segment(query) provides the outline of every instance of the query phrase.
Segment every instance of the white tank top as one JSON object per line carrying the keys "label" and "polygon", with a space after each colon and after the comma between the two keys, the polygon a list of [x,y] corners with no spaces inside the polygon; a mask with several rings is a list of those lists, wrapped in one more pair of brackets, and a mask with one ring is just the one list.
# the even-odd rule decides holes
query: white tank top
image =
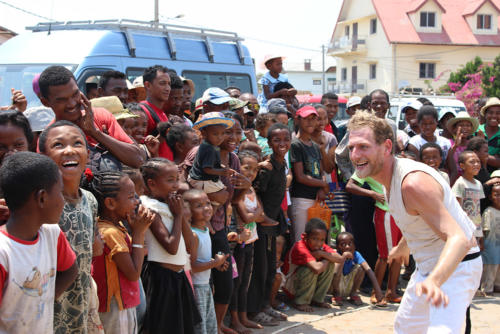
{"label": "white tank top", "polygon": [[[443,202],[448,211],[458,224],[465,234],[467,239],[471,239],[475,226],[462,209],[456,198],[452,193],[450,187],[439,173],[434,169],[424,164],[409,159],[395,158],[394,168],[391,182],[389,204],[389,210],[399,228],[405,238],[419,270],[424,275],[429,274],[435,266],[444,247],[445,243],[429,226],[421,217],[408,214],[405,208],[401,192],[401,185],[406,175],[412,172],[419,171],[425,172],[434,178],[441,186],[443,190],[444,196]],[[479,251],[479,247],[473,247],[468,253],[473,253]]]}
{"label": "white tank top", "polygon": [[[148,261],[152,261],[162,263],[167,263],[177,265],[186,265],[188,261],[188,256],[184,240],[181,233],[177,253],[173,255],[167,252],[154,236],[149,227],[145,235],[145,241],[148,251],[148,256],[147,254]],[[150,198],[147,196],[140,196],[141,203],[147,208],[159,214],[163,224],[171,234],[173,223],[174,218],[167,204],[161,202],[155,199]]]}

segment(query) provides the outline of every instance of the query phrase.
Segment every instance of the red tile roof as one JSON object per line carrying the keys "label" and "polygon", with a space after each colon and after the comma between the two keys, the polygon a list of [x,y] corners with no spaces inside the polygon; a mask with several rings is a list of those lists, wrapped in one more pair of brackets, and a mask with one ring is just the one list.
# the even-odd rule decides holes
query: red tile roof
{"label": "red tile roof", "polygon": [[[498,10],[500,7],[500,0],[389,0],[371,0],[385,33],[390,43],[431,44],[475,45],[500,46],[500,34],[490,35],[479,35],[472,32],[471,28],[466,20],[466,16],[475,13],[485,2],[489,2]],[[425,33],[417,32],[408,14],[417,10],[427,1],[433,1],[444,9],[442,13],[442,33]],[[498,25],[500,27],[499,9],[499,13],[496,13]]]}

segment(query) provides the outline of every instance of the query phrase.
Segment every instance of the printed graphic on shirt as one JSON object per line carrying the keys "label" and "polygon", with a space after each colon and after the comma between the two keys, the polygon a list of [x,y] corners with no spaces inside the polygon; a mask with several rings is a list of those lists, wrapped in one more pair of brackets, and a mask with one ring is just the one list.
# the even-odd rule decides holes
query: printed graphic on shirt
{"label": "printed graphic on shirt", "polygon": [[476,227],[480,226],[481,222],[480,207],[480,201],[482,192],[476,189],[469,188],[465,188],[464,191],[463,204],[463,208],[466,213],[476,226]]}
{"label": "printed graphic on shirt", "polygon": [[12,279],[13,283],[19,287],[24,295],[31,297],[40,297],[40,301],[38,307],[38,311],[36,315],[36,319],[40,319],[44,312],[45,306],[45,302],[43,296],[48,290],[51,285],[51,280],[55,280],[55,275],[56,271],[53,266],[49,271],[45,273],[41,273],[37,267],[33,267],[31,271],[23,282],[16,282],[15,279]]}

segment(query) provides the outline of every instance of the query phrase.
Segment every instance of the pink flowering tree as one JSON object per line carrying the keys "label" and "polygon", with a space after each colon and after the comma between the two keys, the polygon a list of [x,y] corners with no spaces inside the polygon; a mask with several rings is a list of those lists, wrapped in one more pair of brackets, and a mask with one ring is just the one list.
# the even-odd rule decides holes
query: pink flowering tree
{"label": "pink flowering tree", "polygon": [[478,56],[472,61],[467,63],[460,69],[454,73],[450,73],[450,77],[448,81],[448,87],[451,92],[453,92],[458,99],[464,102],[469,113],[473,116],[477,116],[473,106],[475,101],[482,97],[487,97],[500,96],[500,56],[498,56],[493,63],[484,63]]}

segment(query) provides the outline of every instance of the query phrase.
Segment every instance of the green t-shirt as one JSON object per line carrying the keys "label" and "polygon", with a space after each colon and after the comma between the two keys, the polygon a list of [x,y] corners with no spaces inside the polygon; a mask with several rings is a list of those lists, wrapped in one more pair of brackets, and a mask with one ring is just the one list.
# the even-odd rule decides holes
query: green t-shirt
{"label": "green t-shirt", "polygon": [[483,132],[488,143],[488,153],[491,155],[500,155],[500,126],[497,132],[492,136],[488,139],[485,129],[485,125],[483,124],[478,127],[478,131],[480,130]]}
{"label": "green t-shirt", "polygon": [[[371,177],[363,178],[358,177],[356,173],[354,173],[351,178],[357,182],[362,185],[365,183],[369,185],[372,190],[380,194],[384,194],[383,185],[378,182],[372,178]],[[376,206],[385,211],[389,211],[389,208],[387,202],[382,203],[376,200],[375,205]]]}

